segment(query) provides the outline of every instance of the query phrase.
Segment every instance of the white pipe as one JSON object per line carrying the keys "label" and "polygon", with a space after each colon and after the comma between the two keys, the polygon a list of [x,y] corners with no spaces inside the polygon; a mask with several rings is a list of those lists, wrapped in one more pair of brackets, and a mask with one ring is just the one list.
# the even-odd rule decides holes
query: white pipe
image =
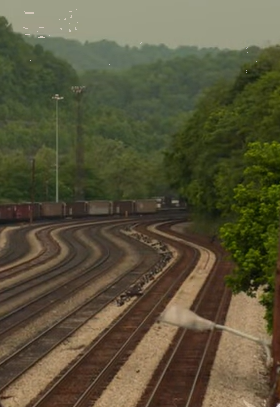
{"label": "white pipe", "polygon": [[263,346],[265,350],[267,359],[267,366],[269,367],[271,363],[272,360],[270,346],[272,345],[267,341],[265,341],[253,336],[247,334],[229,327],[224,326],[222,325],[216,324],[213,326],[217,329],[229,332],[230,333],[232,333],[240,337],[242,337],[255,342]]}

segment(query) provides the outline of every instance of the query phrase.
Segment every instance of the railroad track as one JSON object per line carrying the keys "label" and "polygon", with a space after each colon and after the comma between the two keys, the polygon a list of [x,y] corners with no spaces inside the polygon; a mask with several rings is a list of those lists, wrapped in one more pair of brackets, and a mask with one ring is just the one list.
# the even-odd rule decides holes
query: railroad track
{"label": "railroad track", "polygon": [[[100,222],[100,217],[94,217],[78,220],[65,220],[53,222],[38,222],[33,224],[33,226],[25,226],[21,229],[15,229],[15,232],[11,235],[15,237],[10,239],[0,258],[0,282],[13,277],[19,275],[27,269],[37,268],[39,266],[51,260],[58,255],[60,251],[60,247],[52,236],[52,232],[59,229],[63,230],[69,228],[82,225],[90,225],[110,223],[122,223],[126,222],[130,223],[134,221],[139,221],[139,216],[130,217],[125,219],[111,216]],[[38,240],[42,242],[42,250],[35,256],[31,259],[21,261],[20,264],[14,265],[17,261],[25,256],[30,249],[29,241],[26,238],[28,233],[35,229],[39,229],[35,234]],[[157,214],[153,215],[145,215],[144,219],[162,219],[169,216],[161,214]],[[182,217],[182,214],[175,214],[174,217]]]}
{"label": "railroad track", "polygon": [[[79,221],[68,221],[47,223],[47,225],[42,226],[41,224],[34,227],[28,226],[22,229],[17,229],[15,232],[15,238],[11,239],[7,249],[9,254],[0,257],[1,265],[2,263],[5,267],[0,270],[0,281],[20,275],[28,266],[28,270],[35,268],[53,259],[60,253],[61,249],[57,241],[52,237],[52,232],[57,231],[62,233],[68,229],[72,230],[76,227],[77,228],[83,226],[91,225],[101,223],[99,218],[99,222],[91,220]],[[19,265],[14,265],[14,263],[28,253],[30,249],[30,244],[26,238],[28,233],[35,229],[35,238],[42,243],[42,250],[35,256],[31,259],[21,261]]]}
{"label": "railroad track", "polygon": [[[145,334],[154,323],[169,301],[198,261],[199,257],[199,250],[176,243],[176,247],[180,247],[181,254],[177,259],[176,267],[171,268],[163,273],[132,306],[88,348],[82,357],[73,365],[68,368],[55,383],[52,383],[47,392],[34,402],[30,403],[30,407],[42,407],[58,405],[80,407],[89,405],[97,399],[116,372],[134,350]],[[144,226],[140,231],[144,233]]]}
{"label": "railroad track", "polygon": [[[2,290],[0,303],[1,307],[0,328],[0,335],[3,335],[7,328],[10,332],[11,326],[11,320],[13,320],[12,326],[17,327],[39,311],[43,311],[46,307],[50,307],[57,300],[64,297],[65,293],[69,292],[69,282],[72,289],[80,285],[80,278],[90,270],[87,269],[85,273],[81,273],[76,268],[82,266],[83,262],[89,259],[90,253],[87,246],[79,239],[74,237],[75,230],[66,230],[64,236],[66,241],[70,248],[69,253],[63,261],[39,274],[32,277],[26,280],[18,282]],[[20,305],[8,312],[4,309],[17,300],[17,304],[20,295],[23,295],[23,300]],[[34,291],[28,301],[24,300],[32,287]],[[102,260],[105,261],[109,256],[109,252],[103,247],[105,253]]]}
{"label": "railroad track", "polygon": [[[96,237],[101,225],[98,229],[90,230],[91,235],[94,235],[94,239],[99,244],[102,249],[102,253],[101,258],[85,267],[82,267],[83,262],[89,259],[91,254],[86,245],[77,238],[73,244],[73,238],[72,231],[67,231],[68,235],[66,240],[71,249],[69,255],[60,263],[46,270],[42,273],[29,281],[20,282],[3,291],[0,302],[2,310],[7,302],[12,304],[19,294],[20,290],[24,293],[29,290],[33,282],[33,287],[44,285],[49,279],[53,285],[48,289],[44,289],[44,292],[19,306],[8,313],[2,312],[2,317],[0,317],[0,336],[3,340],[4,335],[10,334],[12,330],[21,326],[35,316],[52,308],[59,303],[61,303],[78,291],[97,278],[120,260],[125,253],[121,250],[116,249],[115,245],[109,242],[101,236]],[[110,255],[115,256],[108,262]],[[99,269],[103,264],[105,268]],[[56,277],[59,281],[55,284]]]}
{"label": "railroad track", "polygon": [[[24,272],[28,268],[29,271],[34,268],[46,263],[56,257],[60,253],[61,249],[59,245],[56,240],[52,236],[52,232],[57,228],[51,227],[53,228],[46,228],[38,230],[35,234],[37,240],[41,241],[42,248],[38,254],[30,259],[24,260],[17,265],[13,265],[5,266],[0,272],[0,282],[9,279],[13,278],[18,275]],[[12,251],[17,254],[17,245],[14,241],[10,246]],[[23,254],[26,255],[30,249],[29,244],[25,238],[24,241],[27,248],[24,250],[26,250]],[[13,259],[5,260],[9,263],[4,264],[16,263],[17,258]],[[1,288],[0,293],[4,290]],[[23,258],[22,254],[19,258]]]}
{"label": "railroad track", "polygon": [[[136,407],[153,407],[158,406],[175,407],[189,407],[193,406],[198,407],[202,406],[208,383],[210,378],[211,370],[219,344],[221,333],[217,331],[203,332],[196,332],[179,329],[174,339],[155,372],[139,402]],[[207,280],[193,304],[191,309],[203,317],[214,321],[219,324],[224,324],[231,298],[231,292],[225,287],[224,280],[224,276],[232,271],[232,264],[226,260],[225,253],[216,245],[217,260],[213,271],[209,276]],[[201,238],[198,240],[204,240],[204,245],[210,246],[208,242]],[[172,232],[178,237],[182,238],[181,234]],[[213,293],[213,287],[215,287],[214,296]]]}
{"label": "railroad track", "polygon": [[[1,360],[0,365],[0,390],[2,391],[17,378],[71,334],[72,334],[97,313],[110,303],[113,299],[119,295],[130,285],[140,278],[150,265],[151,261],[153,265],[158,261],[158,254],[151,257],[145,256],[133,269],[128,271],[105,287],[92,298],[81,305],[72,310],[66,315],[58,320],[23,346],[10,355]],[[108,264],[101,269],[99,261],[98,268],[98,273],[96,273],[94,278],[109,271],[116,262],[116,256]],[[139,247],[143,250],[144,245],[138,242]],[[119,258],[123,255],[122,251],[118,251]],[[131,240],[124,236],[127,241],[131,242]],[[111,245],[111,248],[115,246]]]}
{"label": "railroad track", "polygon": [[[29,250],[29,244],[25,236],[32,230],[31,226],[23,228],[14,228],[16,229],[9,232],[9,240],[5,246],[1,251],[0,262],[0,267],[1,267],[12,261],[14,262],[24,256]],[[9,243],[12,239],[13,243],[11,246]],[[17,251],[14,250],[14,247],[17,247]]]}

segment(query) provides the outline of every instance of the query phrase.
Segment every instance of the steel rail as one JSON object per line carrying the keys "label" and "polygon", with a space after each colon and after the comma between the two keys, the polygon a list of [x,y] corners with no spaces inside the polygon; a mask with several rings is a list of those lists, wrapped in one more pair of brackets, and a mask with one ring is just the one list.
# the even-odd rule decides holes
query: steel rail
{"label": "steel rail", "polygon": [[[174,265],[170,266],[163,274],[159,276],[145,292],[143,296],[138,299],[121,317],[118,321],[111,326],[87,351],[84,355],[59,378],[57,382],[48,389],[47,393],[34,403],[31,403],[33,407],[40,407],[49,405],[48,400],[59,386],[65,384],[69,385],[68,379],[70,375],[78,379],[80,376],[77,372],[75,373],[76,370],[83,367],[83,363],[87,363],[94,353],[95,349],[102,343],[104,345],[106,339],[111,333],[131,316],[135,315],[135,310],[143,305],[147,300],[149,294],[153,294],[155,295],[157,288],[160,289],[160,282],[167,281],[166,278],[169,277],[167,290],[154,300],[153,306],[144,311],[145,315],[138,316],[140,320],[135,329],[130,327],[133,331],[126,340],[124,344],[121,345],[114,357],[109,360],[105,368],[103,368],[96,378],[92,380],[78,400],[74,405],[67,403],[64,399],[63,404],[77,407],[88,401],[87,399],[93,388],[103,377],[103,376],[108,374],[108,369],[112,367],[116,360],[122,357],[124,353],[139,333],[143,337],[143,328],[148,319],[154,319],[160,307],[169,298],[171,293],[174,289],[178,290],[181,285],[182,281],[189,273],[193,265],[198,261],[199,255],[197,249],[189,249],[194,254],[191,263],[189,263],[187,269],[185,269],[179,274],[175,275],[170,284],[169,282],[171,278],[169,272],[172,267],[174,271]],[[176,260],[176,264],[183,259],[181,254]]]}

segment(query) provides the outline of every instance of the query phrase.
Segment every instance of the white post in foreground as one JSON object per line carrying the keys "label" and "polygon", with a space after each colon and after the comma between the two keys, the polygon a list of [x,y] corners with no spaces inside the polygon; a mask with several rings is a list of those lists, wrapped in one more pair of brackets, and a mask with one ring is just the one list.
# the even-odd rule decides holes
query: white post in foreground
{"label": "white post in foreground", "polygon": [[159,318],[158,321],[191,330],[199,331],[203,331],[217,329],[222,330],[247,339],[255,342],[263,346],[265,350],[267,358],[267,367],[271,366],[271,349],[270,351],[271,344],[265,341],[242,332],[222,325],[216,324],[209,320],[200,317],[192,311],[186,308],[184,308],[174,305],[164,311]]}

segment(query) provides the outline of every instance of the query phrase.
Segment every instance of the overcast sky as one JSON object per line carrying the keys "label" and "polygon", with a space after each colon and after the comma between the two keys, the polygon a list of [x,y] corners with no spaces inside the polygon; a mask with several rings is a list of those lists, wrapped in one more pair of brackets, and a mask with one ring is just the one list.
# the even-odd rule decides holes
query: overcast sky
{"label": "overcast sky", "polygon": [[[163,43],[172,48],[182,45],[194,45],[198,46],[240,49],[252,45],[266,46],[280,43],[280,0],[137,0],[8,0],[0,0],[0,15],[4,15],[12,24],[15,31],[40,35],[44,33],[51,36],[62,36],[66,38],[73,38],[83,41],[98,41],[102,39],[114,40],[121,45],[126,44],[140,46],[140,43],[158,44]],[[24,14],[33,11],[34,15]]]}

